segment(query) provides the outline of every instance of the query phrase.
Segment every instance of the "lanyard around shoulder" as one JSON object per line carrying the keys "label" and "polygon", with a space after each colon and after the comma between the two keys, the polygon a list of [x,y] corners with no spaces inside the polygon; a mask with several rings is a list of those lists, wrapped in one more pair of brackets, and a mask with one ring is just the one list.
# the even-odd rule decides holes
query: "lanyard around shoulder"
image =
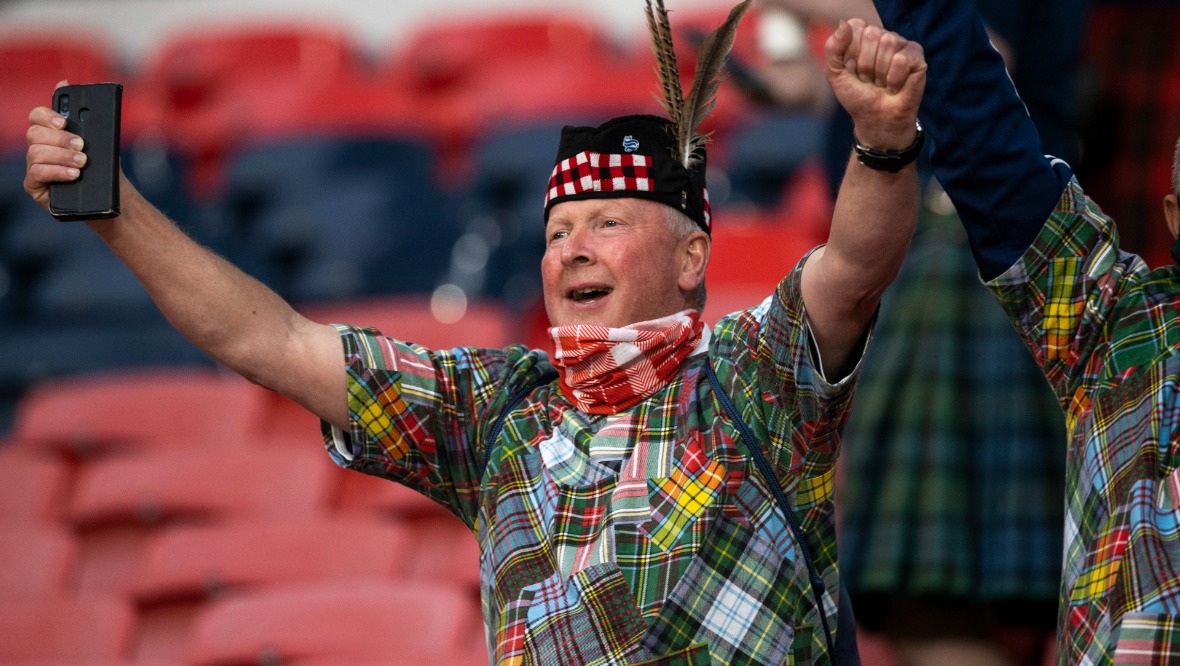
{"label": "lanyard around shoulder", "polygon": [[717,399],[739,432],[764,481],[768,486],[787,522],[797,544],[808,571],[809,579],[830,656],[836,653],[823,601],[825,584],[815,565],[808,539],[786,495],[778,481],[777,476],[761,451],[761,445],[743,419],[729,396],[723,388],[715,372],[711,357],[704,368]]}

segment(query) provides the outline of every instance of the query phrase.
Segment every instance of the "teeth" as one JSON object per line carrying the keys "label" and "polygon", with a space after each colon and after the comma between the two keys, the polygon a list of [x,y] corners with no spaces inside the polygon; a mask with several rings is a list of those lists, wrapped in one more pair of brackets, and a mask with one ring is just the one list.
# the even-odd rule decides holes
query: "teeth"
{"label": "teeth", "polygon": [[600,295],[610,294],[611,289],[594,288],[585,288],[581,289],[575,290],[570,294],[572,299],[579,300]]}

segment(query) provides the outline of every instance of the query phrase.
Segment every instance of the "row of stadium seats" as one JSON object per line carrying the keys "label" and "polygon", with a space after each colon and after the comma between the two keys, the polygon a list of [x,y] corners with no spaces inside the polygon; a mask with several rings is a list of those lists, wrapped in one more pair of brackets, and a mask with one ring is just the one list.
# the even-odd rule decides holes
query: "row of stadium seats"
{"label": "row of stadium seats", "polygon": [[[622,113],[657,112],[652,56],[646,42],[619,43],[593,20],[567,11],[540,9],[440,20],[413,29],[384,52],[369,57],[349,33],[337,26],[283,21],[199,25],[164,36],[143,61],[130,67],[120,63],[108,39],[97,33],[63,47],[56,31],[29,31],[0,43],[0,76],[8,84],[0,116],[0,152],[21,148],[27,110],[48,101],[51,87],[62,78],[78,82],[112,79],[125,82],[124,135],[129,142],[162,140],[184,153],[201,156],[200,187],[212,187],[220,181],[216,162],[220,154],[244,142],[285,135],[328,132],[420,134],[441,147],[449,177],[461,175],[471,141],[485,133],[512,126],[597,121]],[[684,76],[691,77],[695,45],[705,30],[719,24],[727,8],[713,6],[690,11],[676,11],[674,26]],[[737,90],[726,89],[708,127],[722,144],[726,130],[751,110]],[[736,51],[754,59],[753,18],[744,23]]]}
{"label": "row of stadium seats", "polygon": [[336,468],[320,448],[316,420],[275,395],[224,372],[175,368],[165,372],[123,371],[64,381],[30,393],[22,399],[11,438],[0,452],[0,610],[0,662],[150,664],[287,663],[291,658],[323,663],[486,664],[478,599],[478,555],[471,531],[433,503],[399,485]]}

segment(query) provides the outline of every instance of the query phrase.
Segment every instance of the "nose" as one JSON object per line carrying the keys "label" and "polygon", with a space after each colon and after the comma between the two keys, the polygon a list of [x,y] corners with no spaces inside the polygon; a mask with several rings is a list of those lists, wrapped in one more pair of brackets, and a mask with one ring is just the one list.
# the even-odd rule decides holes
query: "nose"
{"label": "nose", "polygon": [[561,244],[561,257],[564,264],[569,265],[583,265],[592,263],[594,259],[593,245],[591,237],[586,231],[579,229],[571,229]]}

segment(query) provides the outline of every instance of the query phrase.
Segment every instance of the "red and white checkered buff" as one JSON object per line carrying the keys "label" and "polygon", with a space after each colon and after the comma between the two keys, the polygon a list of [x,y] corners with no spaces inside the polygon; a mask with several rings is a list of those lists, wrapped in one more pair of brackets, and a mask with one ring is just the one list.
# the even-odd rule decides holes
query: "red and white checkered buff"
{"label": "red and white checkered buff", "polygon": [[584,151],[558,163],[552,173],[545,202],[546,207],[555,198],[590,192],[630,191],[645,192],[653,191],[654,187],[649,174],[652,163],[652,157],[639,154],[606,154]]}
{"label": "red and white checkered buff", "polygon": [[615,414],[636,404],[669,383],[679,368],[683,360],[693,353],[702,339],[704,327],[696,310],[686,310],[674,315],[621,328],[587,325],[554,327],[549,330],[555,342],[554,364],[560,372],[559,379],[562,392],[580,411],[593,414]]}

